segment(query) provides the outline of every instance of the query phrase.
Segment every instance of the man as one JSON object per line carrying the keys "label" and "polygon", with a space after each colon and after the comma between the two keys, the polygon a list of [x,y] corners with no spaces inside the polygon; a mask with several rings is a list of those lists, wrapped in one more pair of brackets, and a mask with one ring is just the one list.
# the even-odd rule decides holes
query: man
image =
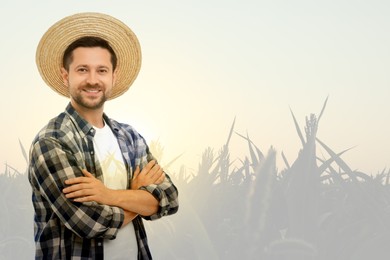
{"label": "man", "polygon": [[34,140],[30,149],[29,178],[32,188],[32,200],[35,211],[34,228],[36,247],[36,259],[151,259],[142,218],[152,220],[176,213],[178,209],[178,192],[171,180],[153,158],[142,136],[129,125],[119,123],[107,116],[103,111],[105,101],[123,94],[132,84],[139,72],[141,61],[141,54],[138,40],[132,31],[123,23],[108,15],[96,13],[81,13],[64,18],[55,24],[44,34],[37,48],[36,60],[39,71],[45,82],[58,93],[70,98],[70,102],[65,111],[50,121],[38,134]]}

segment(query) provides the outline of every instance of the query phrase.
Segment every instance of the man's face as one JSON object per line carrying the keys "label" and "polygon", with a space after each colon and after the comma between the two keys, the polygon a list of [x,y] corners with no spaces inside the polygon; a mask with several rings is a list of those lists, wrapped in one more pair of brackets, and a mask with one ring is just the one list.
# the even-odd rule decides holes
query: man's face
{"label": "man's face", "polygon": [[103,107],[104,103],[110,96],[115,80],[115,74],[112,67],[111,58],[109,51],[100,47],[94,47],[90,48],[80,47],[73,50],[73,60],[69,66],[69,72],[62,68],[62,75],[64,82],[68,87],[71,101],[75,108],[86,109],[99,109]]}

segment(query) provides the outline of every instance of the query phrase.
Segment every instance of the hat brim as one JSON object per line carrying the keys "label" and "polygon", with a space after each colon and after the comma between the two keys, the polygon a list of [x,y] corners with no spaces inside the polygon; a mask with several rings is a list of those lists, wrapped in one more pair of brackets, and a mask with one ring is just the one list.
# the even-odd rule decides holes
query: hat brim
{"label": "hat brim", "polygon": [[141,64],[141,50],[139,42],[136,36],[128,26],[114,17],[100,13],[80,13],[63,18],[48,29],[39,42],[36,53],[36,62],[39,72],[45,83],[58,93],[66,97],[69,97],[68,87],[63,82],[61,75],[61,69],[63,62],[63,56],[64,52],[69,45],[76,40],[83,37],[88,36],[100,37],[108,42],[116,54],[118,59],[117,66],[116,84],[113,86],[112,93],[109,99],[115,98],[121,95],[128,90],[136,78],[140,70]]}

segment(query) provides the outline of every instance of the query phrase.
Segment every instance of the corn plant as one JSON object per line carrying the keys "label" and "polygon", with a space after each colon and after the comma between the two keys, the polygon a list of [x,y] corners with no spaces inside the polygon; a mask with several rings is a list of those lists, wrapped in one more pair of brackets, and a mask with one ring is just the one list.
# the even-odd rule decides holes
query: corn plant
{"label": "corn plant", "polygon": [[[156,222],[145,222],[155,259],[292,259],[341,260],[386,259],[390,237],[390,169],[385,169],[374,176],[355,170],[341,157],[353,148],[348,148],[342,151],[334,151],[317,137],[317,131],[327,103],[327,98],[318,117],[314,113],[307,117],[303,132],[291,110],[292,119],[302,146],[296,159],[290,163],[282,151],[280,155],[285,163],[285,168],[280,171],[276,168],[277,150],[271,146],[265,154],[247,135],[236,132],[234,119],[225,142],[220,149],[206,148],[195,172],[182,165],[177,173],[169,167],[179,160],[181,155],[167,161],[163,158],[164,148],[159,142],[151,143],[150,148],[161,164],[170,174],[179,190],[180,210],[174,215]],[[6,172],[0,175],[0,188],[4,195],[0,200],[0,205],[2,209],[0,225],[0,255],[6,259],[32,259],[16,253],[24,252],[18,248],[28,248],[33,252],[32,237],[32,211],[30,199],[30,190],[25,175],[6,165]],[[248,148],[243,158],[231,158],[229,144],[235,136],[246,142]],[[320,156],[316,155],[320,149],[324,151]],[[25,218],[13,218],[21,215]]]}
{"label": "corn plant", "polygon": [[30,188],[27,179],[25,178],[25,174],[19,172],[10,165],[6,164],[5,171],[4,173],[0,174],[0,188],[2,192],[0,199],[1,214],[0,215],[0,245],[1,259],[30,259],[33,251],[33,233],[32,235],[33,220]]}

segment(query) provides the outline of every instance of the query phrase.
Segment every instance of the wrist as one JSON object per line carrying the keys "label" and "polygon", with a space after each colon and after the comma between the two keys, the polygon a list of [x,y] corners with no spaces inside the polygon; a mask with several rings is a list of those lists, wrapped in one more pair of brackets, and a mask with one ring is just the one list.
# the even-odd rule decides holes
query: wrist
{"label": "wrist", "polygon": [[109,195],[109,197],[108,195],[110,201],[109,205],[114,206],[118,206],[119,204],[119,197],[118,190],[108,189]]}

